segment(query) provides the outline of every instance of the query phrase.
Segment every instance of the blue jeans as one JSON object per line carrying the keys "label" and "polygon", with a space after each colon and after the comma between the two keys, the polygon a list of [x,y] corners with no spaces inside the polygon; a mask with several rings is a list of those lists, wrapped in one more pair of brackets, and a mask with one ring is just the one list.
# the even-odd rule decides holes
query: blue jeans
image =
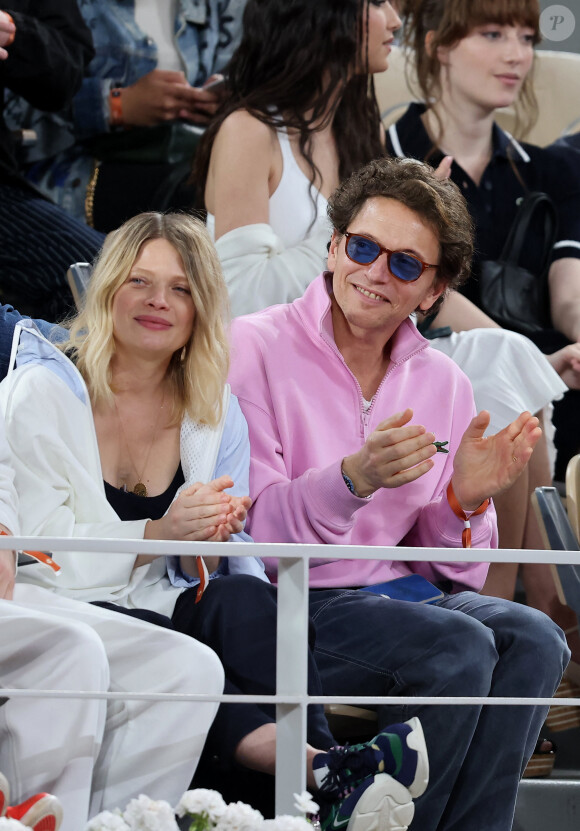
{"label": "blue jeans", "polygon": [[[433,606],[386,599],[369,593],[346,590],[312,590],[309,610],[316,629],[315,659],[325,694],[355,695],[486,696],[552,697],[570,657],[562,631],[543,613],[512,602],[468,592],[447,596]],[[430,784],[424,796],[417,800],[414,826],[420,831],[510,831],[519,781],[533,749],[548,708],[523,706],[414,706],[411,700],[403,706],[385,706],[378,709],[381,727],[419,715],[425,732],[431,768]]]}

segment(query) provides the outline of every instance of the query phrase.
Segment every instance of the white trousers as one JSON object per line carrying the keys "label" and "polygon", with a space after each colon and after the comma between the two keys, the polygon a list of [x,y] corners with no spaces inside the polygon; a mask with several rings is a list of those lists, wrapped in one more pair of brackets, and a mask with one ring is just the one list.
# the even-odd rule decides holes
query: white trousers
{"label": "white trousers", "polygon": [[[42,790],[58,795],[64,807],[63,831],[82,831],[88,818],[103,810],[124,807],[128,800],[142,793],[175,804],[189,784],[218,704],[197,702],[121,700],[30,698],[11,697],[0,708],[0,768],[10,783],[12,805]],[[0,601],[0,687],[5,688],[53,689],[62,690],[222,694],[224,677],[219,659],[209,648],[189,637],[116,612],[59,596],[39,587],[17,583],[13,601]]]}

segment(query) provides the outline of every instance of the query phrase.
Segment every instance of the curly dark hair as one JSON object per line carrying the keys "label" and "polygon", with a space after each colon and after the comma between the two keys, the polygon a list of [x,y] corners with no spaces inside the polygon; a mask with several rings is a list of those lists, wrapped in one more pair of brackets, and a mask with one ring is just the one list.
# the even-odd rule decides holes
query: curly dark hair
{"label": "curly dark hair", "polygon": [[248,0],[244,11],[242,40],[226,69],[229,95],[203,136],[196,154],[193,177],[202,203],[213,143],[223,121],[235,110],[244,109],[265,124],[298,131],[300,150],[310,166],[312,184],[320,177],[310,152],[310,141],[315,123],[320,130],[334,117],[333,129],[339,154],[339,176],[341,180],[366,161],[384,154],[380,134],[380,114],[375,95],[372,77],[367,74],[368,58],[360,52],[366,30],[368,47],[368,7],[371,0]]}
{"label": "curly dark hair", "polygon": [[[396,200],[415,212],[432,228],[440,243],[440,261],[436,277],[439,284],[443,283],[446,289],[456,289],[469,277],[473,248],[473,223],[464,198],[457,186],[450,179],[440,180],[435,175],[435,171],[427,163],[405,158],[382,158],[371,161],[348,177],[337,189],[328,202],[328,214],[336,232],[342,237],[366,202],[373,197],[384,197]],[[443,300],[443,294],[430,309],[429,314],[436,313]]]}

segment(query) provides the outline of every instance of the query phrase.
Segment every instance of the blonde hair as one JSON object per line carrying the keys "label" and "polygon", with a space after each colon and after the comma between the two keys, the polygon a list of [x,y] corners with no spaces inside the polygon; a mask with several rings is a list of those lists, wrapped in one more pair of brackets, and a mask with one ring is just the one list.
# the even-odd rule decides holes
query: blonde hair
{"label": "blonde hair", "polygon": [[107,236],[89,282],[82,311],[68,323],[70,339],[61,346],[75,362],[86,382],[93,403],[112,401],[114,391],[111,384],[111,361],[115,352],[112,312],[113,302],[117,290],[124,284],[144,244],[154,239],[165,239],[175,248],[182,260],[195,310],[193,330],[189,342],[171,357],[168,374],[174,395],[174,419],[179,422],[186,412],[193,420],[215,426],[221,418],[223,389],[229,369],[229,353],[226,335],[226,320],[228,313],[227,291],[216,251],[203,223],[199,219],[184,213],[163,214],[151,212],[138,215]]}
{"label": "blonde hair", "polygon": [[[403,0],[400,13],[405,17],[403,42],[411,49],[409,57],[414,63],[421,96],[428,106],[439,101],[441,94],[441,84],[440,80],[441,66],[438,56],[438,47],[452,47],[465,37],[476,27],[490,23],[528,26],[534,30],[534,46],[541,41],[539,20],[540,12],[538,0],[428,0]],[[523,84],[514,108],[516,113],[516,134],[522,138],[532,128],[537,119],[538,109],[533,87],[533,65]],[[426,35],[431,32],[430,49],[426,49]]]}

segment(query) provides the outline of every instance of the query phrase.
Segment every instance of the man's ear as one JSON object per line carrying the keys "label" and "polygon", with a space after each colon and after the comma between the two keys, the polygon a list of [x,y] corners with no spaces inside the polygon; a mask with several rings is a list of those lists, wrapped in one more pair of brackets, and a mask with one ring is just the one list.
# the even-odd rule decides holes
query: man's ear
{"label": "man's ear", "polygon": [[341,240],[343,236],[334,228],[329,246],[327,261],[327,267],[329,271],[333,272],[335,269],[337,258],[338,247]]}
{"label": "man's ear", "polygon": [[435,280],[419,304],[417,311],[427,312],[447,289],[447,285],[438,280]]}

